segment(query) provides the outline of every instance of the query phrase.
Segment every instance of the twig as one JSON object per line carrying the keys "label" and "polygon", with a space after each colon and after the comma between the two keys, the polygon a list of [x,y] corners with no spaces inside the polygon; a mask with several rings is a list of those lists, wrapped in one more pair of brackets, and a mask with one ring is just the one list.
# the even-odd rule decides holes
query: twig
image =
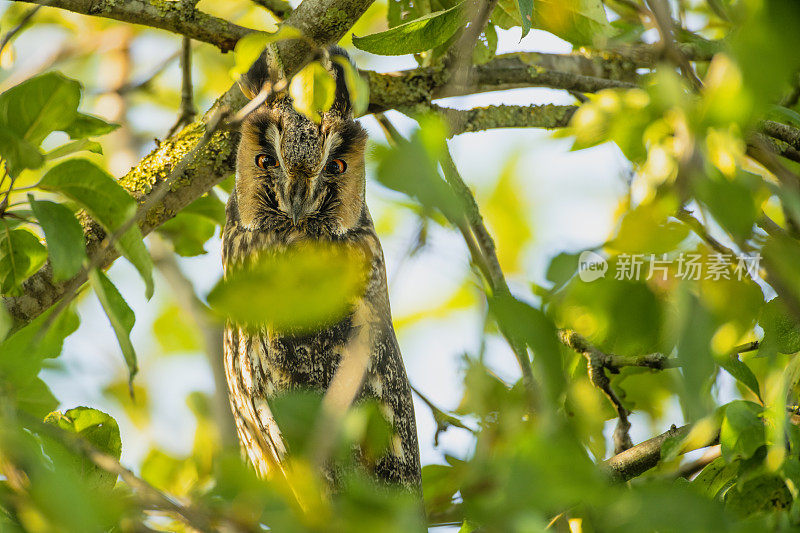
{"label": "twig", "polygon": [[674,23],[671,16],[669,4],[664,0],[645,0],[653,16],[653,18],[660,36],[660,42],[666,56],[671,61],[677,66],[692,85],[696,91],[702,88],[702,83],[695,72],[688,59],[677,45],[674,36]]}
{"label": "twig", "polygon": [[761,131],[769,136],[784,142],[796,150],[800,150],[800,129],[795,128],[772,120],[766,120],[761,123]]}
{"label": "twig", "polygon": [[[591,345],[579,334],[570,330],[559,330],[558,335],[562,343],[584,356],[587,362],[589,379],[592,384],[603,392],[613,405],[618,415],[618,422],[613,435],[615,453],[620,453],[632,447],[632,443],[629,433],[631,425],[628,418],[630,411],[622,405],[621,401],[612,388],[608,377],[605,372],[606,367],[613,373],[618,373],[620,367],[613,364],[611,356],[600,351]],[[651,368],[663,368],[664,357],[647,360],[646,356],[633,363],[637,366],[647,366]]]}
{"label": "twig", "polygon": [[165,59],[159,64],[145,77],[138,81],[124,84],[116,89],[115,92],[122,95],[142,89],[146,87],[152,83],[158,75],[160,75],[173,61],[181,56],[182,50],[178,50]]}
{"label": "twig", "polygon": [[49,2],[44,3],[46,4],[35,6],[27,11],[19,23],[5,34],[0,41],[0,55],[5,47],[14,37],[18,33],[22,30],[38,11],[38,10]]}
{"label": "twig", "polygon": [[704,241],[714,250],[723,255],[728,255],[735,257],[735,252],[721,243],[710,234],[701,221],[696,218],[692,213],[692,212],[684,208],[681,208],[676,215],[676,218],[688,226]]}
{"label": "twig", "polygon": [[191,39],[183,36],[180,60],[182,75],[182,86],[181,95],[180,114],[176,122],[168,132],[167,137],[171,137],[180,127],[191,124],[195,120],[196,112],[193,101],[193,92],[191,68]]}
{"label": "twig", "polygon": [[473,430],[464,424],[457,418],[439,408],[428,398],[412,385],[411,389],[430,410],[436,424],[436,428],[434,436],[434,445],[438,447],[439,441],[439,435],[447,430],[451,426],[467,430],[472,432]]}

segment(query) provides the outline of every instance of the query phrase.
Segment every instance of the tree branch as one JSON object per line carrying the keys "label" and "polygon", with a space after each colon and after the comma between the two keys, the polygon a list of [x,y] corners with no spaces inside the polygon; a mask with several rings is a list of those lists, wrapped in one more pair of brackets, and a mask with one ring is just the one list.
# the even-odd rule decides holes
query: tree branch
{"label": "tree branch", "polygon": [[431,109],[441,114],[450,123],[450,137],[464,133],[503,128],[542,128],[549,129],[566,127],[577,108],[576,106],[569,106],[547,104],[525,106],[503,105],[491,106],[462,110],[447,108],[431,105]]}
{"label": "tree branch", "polygon": [[212,44],[224,52],[232,50],[239,39],[256,30],[245,28],[197,10],[192,2],[132,0],[119,1],[107,0],[17,0],[17,1],[42,5],[47,5],[81,14],[95,16],[157,28],[184,35],[192,39]]}
{"label": "tree branch", "polygon": [[[685,438],[691,430],[691,424],[677,428],[673,425],[668,431],[641,443],[615,456],[604,462],[604,466],[613,480],[622,482],[627,481],[640,475],[658,464],[661,457],[661,448],[668,439],[675,438]],[[703,442],[693,443],[692,449],[698,449],[716,444],[719,438],[718,433]],[[687,452],[692,450],[683,450]]]}

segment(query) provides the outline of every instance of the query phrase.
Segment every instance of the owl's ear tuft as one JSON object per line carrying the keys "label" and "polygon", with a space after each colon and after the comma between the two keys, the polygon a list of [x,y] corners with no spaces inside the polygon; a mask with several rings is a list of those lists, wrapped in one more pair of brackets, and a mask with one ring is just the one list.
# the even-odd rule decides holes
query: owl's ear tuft
{"label": "owl's ear tuft", "polygon": [[265,49],[246,73],[238,79],[238,84],[242,92],[247,98],[252,100],[262,89],[265,83],[271,80],[268,65],[267,51]]}
{"label": "owl's ear tuft", "polygon": [[336,58],[341,57],[355,69],[355,65],[345,50],[338,46],[332,46],[329,51],[331,62],[329,66],[336,84],[334,102],[331,109],[345,117],[352,118],[353,112],[350,92],[347,86],[345,68]]}

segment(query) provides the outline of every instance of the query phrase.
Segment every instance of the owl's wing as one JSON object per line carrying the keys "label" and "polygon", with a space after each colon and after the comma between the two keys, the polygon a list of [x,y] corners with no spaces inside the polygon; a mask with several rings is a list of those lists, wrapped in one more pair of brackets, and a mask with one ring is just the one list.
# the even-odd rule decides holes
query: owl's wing
{"label": "owl's wing", "polygon": [[229,397],[235,420],[240,441],[245,452],[261,477],[267,477],[277,473],[286,476],[281,462],[286,452],[285,443],[263,392],[254,389],[258,386],[258,374],[254,372],[253,364],[260,364],[261,359],[257,352],[260,348],[260,343],[254,341],[252,336],[232,324],[228,324],[225,329],[224,348],[225,366],[229,391]]}

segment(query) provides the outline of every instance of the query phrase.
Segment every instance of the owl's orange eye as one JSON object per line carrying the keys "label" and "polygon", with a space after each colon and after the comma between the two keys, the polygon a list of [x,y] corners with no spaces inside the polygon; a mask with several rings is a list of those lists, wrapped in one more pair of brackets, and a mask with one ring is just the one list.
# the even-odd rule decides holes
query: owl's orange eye
{"label": "owl's orange eye", "polygon": [[341,159],[334,159],[329,162],[326,166],[326,172],[333,174],[339,174],[343,173],[346,169],[347,165],[345,161]]}
{"label": "owl's orange eye", "polygon": [[278,160],[273,156],[266,154],[258,154],[255,158],[255,162],[256,166],[262,169],[266,170],[272,168],[276,168],[278,165]]}

